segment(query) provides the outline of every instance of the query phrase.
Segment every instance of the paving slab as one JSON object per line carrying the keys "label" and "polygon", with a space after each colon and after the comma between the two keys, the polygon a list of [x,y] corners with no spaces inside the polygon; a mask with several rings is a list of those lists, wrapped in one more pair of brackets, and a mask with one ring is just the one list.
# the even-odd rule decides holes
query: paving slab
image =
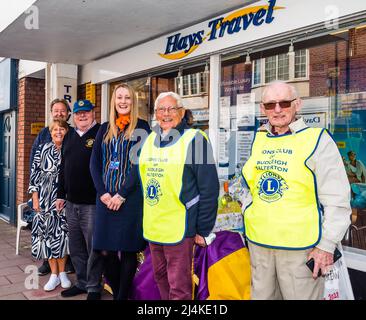
{"label": "paving slab", "polygon": [[6,278],[8,277],[2,276],[0,276],[0,286],[10,284],[11,282]]}
{"label": "paving slab", "polygon": [[16,274],[23,273],[25,272],[20,268],[18,267],[20,266],[15,266],[17,267],[9,267],[1,269],[0,270],[0,276],[4,276]]}
{"label": "paving slab", "polygon": [[21,293],[16,293],[18,294],[13,294],[5,296],[3,296],[2,295],[1,300],[27,300],[27,298]]}

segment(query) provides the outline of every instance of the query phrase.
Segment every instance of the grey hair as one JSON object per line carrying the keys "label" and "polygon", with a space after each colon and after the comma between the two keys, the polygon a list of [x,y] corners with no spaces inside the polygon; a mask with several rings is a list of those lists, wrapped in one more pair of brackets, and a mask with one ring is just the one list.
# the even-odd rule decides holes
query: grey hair
{"label": "grey hair", "polygon": [[177,104],[177,108],[178,106],[179,108],[183,107],[183,105],[182,98],[177,93],[171,91],[167,92],[163,92],[159,94],[155,101],[154,108],[154,110],[156,110],[159,104],[160,100],[164,98],[169,96],[176,100]]}
{"label": "grey hair", "polygon": [[299,95],[295,87],[292,85],[284,81],[280,80],[276,80],[267,84],[267,85],[264,89],[262,93],[262,102],[267,92],[268,88],[275,85],[282,84],[286,85],[290,90],[291,94],[293,98],[299,98]]}

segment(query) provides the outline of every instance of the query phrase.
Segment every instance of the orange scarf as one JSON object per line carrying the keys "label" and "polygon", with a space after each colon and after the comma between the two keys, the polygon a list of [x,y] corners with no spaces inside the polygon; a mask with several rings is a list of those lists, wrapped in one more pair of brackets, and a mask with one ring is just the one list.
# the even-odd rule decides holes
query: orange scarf
{"label": "orange scarf", "polygon": [[119,115],[119,116],[116,120],[116,126],[122,131],[124,130],[126,126],[130,123],[130,115]]}

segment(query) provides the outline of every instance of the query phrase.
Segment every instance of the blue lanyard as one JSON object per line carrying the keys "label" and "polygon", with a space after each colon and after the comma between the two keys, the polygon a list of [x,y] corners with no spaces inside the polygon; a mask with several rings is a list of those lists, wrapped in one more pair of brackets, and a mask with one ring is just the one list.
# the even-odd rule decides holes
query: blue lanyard
{"label": "blue lanyard", "polygon": [[114,145],[112,153],[112,157],[113,161],[116,161],[118,156],[118,141],[114,136],[113,138],[113,143]]}

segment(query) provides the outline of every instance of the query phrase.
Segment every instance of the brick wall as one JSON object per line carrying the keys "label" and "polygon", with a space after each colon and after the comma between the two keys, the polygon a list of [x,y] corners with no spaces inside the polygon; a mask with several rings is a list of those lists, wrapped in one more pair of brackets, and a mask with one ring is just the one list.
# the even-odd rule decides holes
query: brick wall
{"label": "brick wall", "polygon": [[323,96],[334,95],[336,91],[340,94],[351,92],[366,91],[366,29],[361,29],[357,30],[351,29],[348,34],[348,41],[342,40],[323,45],[316,47],[310,48],[309,52],[310,60],[310,70],[309,74],[310,86],[310,96]]}
{"label": "brick wall", "polygon": [[30,170],[29,166],[31,147],[37,135],[31,135],[31,123],[45,121],[45,80],[32,78],[23,78],[19,80],[18,97],[18,114],[17,137],[17,146],[18,146],[16,159],[17,163],[17,182],[16,187],[17,191],[16,200],[17,205],[28,200],[30,196],[27,192],[29,181],[29,174]]}
{"label": "brick wall", "polygon": [[[102,88],[101,84],[97,84],[96,87],[96,95],[95,112],[97,122],[101,123],[101,88]],[[86,85],[84,84],[80,85],[79,85],[77,89],[77,99],[85,99],[86,97]]]}

